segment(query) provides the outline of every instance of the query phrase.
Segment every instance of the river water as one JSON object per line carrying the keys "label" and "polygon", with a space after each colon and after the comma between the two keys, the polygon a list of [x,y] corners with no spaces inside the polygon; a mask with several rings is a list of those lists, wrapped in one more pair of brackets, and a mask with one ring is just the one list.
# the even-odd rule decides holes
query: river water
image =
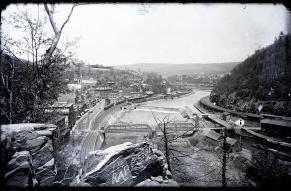
{"label": "river water", "polygon": [[170,99],[164,99],[151,101],[143,103],[136,104],[134,110],[133,107],[125,109],[121,109],[113,114],[109,120],[109,124],[118,123],[145,123],[155,128],[158,119],[160,120],[166,116],[171,120],[187,122],[188,119],[183,118],[180,112],[187,106],[193,110],[198,112],[193,105],[194,103],[198,102],[201,98],[210,94],[210,91],[194,90],[192,94],[182,96],[178,98]]}

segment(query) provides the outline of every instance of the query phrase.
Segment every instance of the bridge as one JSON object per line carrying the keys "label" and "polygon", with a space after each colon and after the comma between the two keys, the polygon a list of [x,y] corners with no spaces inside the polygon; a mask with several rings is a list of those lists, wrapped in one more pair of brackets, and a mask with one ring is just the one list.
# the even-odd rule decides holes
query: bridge
{"label": "bridge", "polygon": [[191,131],[195,130],[195,125],[191,122],[181,122],[175,121],[177,122],[168,123],[166,127],[167,127],[167,129],[175,131]]}
{"label": "bridge", "polygon": [[[109,125],[105,128],[104,133],[115,133],[134,132],[152,132],[153,130],[153,129],[150,125],[146,124],[141,124],[143,123],[138,124],[134,124],[130,123],[131,124],[125,123],[121,123],[123,124],[113,124]],[[176,122],[168,123],[166,126],[167,129],[173,131],[192,131],[195,129],[195,125],[191,122],[186,122],[174,121]]]}
{"label": "bridge", "polygon": [[152,128],[147,124],[130,124],[124,123],[126,124],[121,123],[123,124],[113,124],[109,125],[105,128],[104,133],[115,133],[132,132],[152,132]]}

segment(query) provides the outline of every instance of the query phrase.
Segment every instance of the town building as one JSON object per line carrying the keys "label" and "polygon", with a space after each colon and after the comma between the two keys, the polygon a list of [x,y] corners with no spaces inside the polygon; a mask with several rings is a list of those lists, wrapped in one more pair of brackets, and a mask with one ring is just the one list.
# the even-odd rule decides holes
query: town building
{"label": "town building", "polygon": [[223,120],[225,121],[229,121],[231,117],[229,113],[227,112],[223,112],[222,117]]}
{"label": "town building", "polygon": [[65,120],[66,126],[70,128],[70,129],[74,126],[75,122],[75,115],[74,110],[73,103],[61,102],[55,102],[54,104],[44,109],[46,113],[52,113],[50,112],[56,113],[58,114],[66,117]]}
{"label": "town building", "polygon": [[108,94],[108,97],[110,101],[110,103],[115,103],[118,97],[119,93],[117,92],[112,92]]}
{"label": "town building", "polygon": [[55,124],[57,127],[55,135],[54,133],[55,138],[57,138],[59,143],[62,144],[66,143],[69,140],[70,130],[66,124],[66,118],[65,116],[57,115],[57,116],[50,120],[49,123]]}
{"label": "town building", "polygon": [[223,137],[221,134],[217,133],[214,131],[210,130],[205,136],[205,139],[207,143],[209,143],[210,146],[218,146],[220,142],[220,141]]}
{"label": "town building", "polygon": [[[223,135],[211,130],[205,136],[205,140],[208,145],[213,147],[222,146],[223,139]],[[226,137],[226,148],[228,152],[238,152],[242,150],[242,148],[240,142],[235,139],[228,137]]]}
{"label": "town building", "polygon": [[242,148],[240,142],[238,140],[228,137],[226,139],[227,151],[232,152],[238,152],[242,150]]}
{"label": "town building", "polygon": [[100,99],[105,99],[109,98],[109,94],[112,92],[112,88],[107,86],[103,87],[99,87],[95,88],[95,91],[96,95],[98,98],[98,99],[102,100]]}

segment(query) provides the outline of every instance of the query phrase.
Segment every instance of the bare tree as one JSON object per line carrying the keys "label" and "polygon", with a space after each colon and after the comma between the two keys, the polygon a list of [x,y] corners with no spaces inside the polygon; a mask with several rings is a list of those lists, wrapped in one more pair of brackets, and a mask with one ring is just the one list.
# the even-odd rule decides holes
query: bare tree
{"label": "bare tree", "polygon": [[227,186],[226,177],[226,170],[227,150],[226,135],[226,128],[224,128],[223,133],[223,148],[222,146],[223,151],[222,164],[222,187],[226,187]]}
{"label": "bare tree", "polygon": [[[180,179],[189,183],[189,182],[194,181],[211,183],[212,182],[221,182],[221,180],[215,177],[214,180],[203,180],[207,177],[221,173],[221,169],[217,167],[212,168],[207,172],[201,175],[197,176],[187,176],[187,169],[193,168],[193,164],[189,164],[189,161],[200,161],[199,157],[197,158],[192,155],[198,153],[205,149],[201,148],[194,150],[187,148],[178,148],[173,145],[173,143],[181,141],[180,137],[181,138],[186,138],[189,134],[191,130],[187,130],[178,134],[174,129],[168,128],[174,124],[170,123],[175,123],[175,119],[170,119],[169,115],[159,118],[152,113],[153,116],[157,125],[158,130],[162,131],[162,139],[163,149],[168,167],[171,172],[176,172],[184,175],[175,178]],[[197,121],[193,127],[193,128],[197,127]]]}
{"label": "bare tree", "polygon": [[[169,115],[164,116],[160,119],[158,118],[152,113],[153,116],[158,128],[162,133],[162,137],[163,145],[164,150],[167,164],[170,171],[172,171],[171,159],[177,161],[181,161],[178,159],[182,157],[186,157],[196,160],[190,155],[194,154],[194,152],[190,153],[186,150],[181,150],[177,149],[170,145],[179,140],[179,138],[185,137],[191,130],[189,129],[184,132],[180,133],[182,134],[177,134],[174,130],[170,131],[169,127],[171,123],[175,123],[175,119],[170,119]],[[197,152],[201,151],[199,150],[195,152]]]}
{"label": "bare tree", "polygon": [[[1,64],[3,59],[3,54],[12,57],[11,62],[5,62],[1,67],[0,73],[1,81],[1,90],[5,91],[1,96],[1,115],[8,119],[9,123],[13,123],[13,118],[26,121],[34,121],[43,114],[43,108],[52,103],[57,97],[58,93],[64,89],[65,84],[62,78],[62,73],[67,67],[73,54],[69,49],[75,45],[76,41],[68,41],[62,44],[62,49],[58,48],[62,31],[70,19],[74,9],[78,5],[73,5],[67,18],[58,30],[54,17],[55,9],[54,5],[50,7],[45,3],[45,14],[41,15],[40,6],[37,4],[37,15],[31,15],[28,9],[22,9],[10,15],[9,19],[2,19],[6,22],[11,25],[17,30],[22,30],[24,37],[18,40],[12,39],[5,35],[1,31]],[[50,36],[45,31],[47,15],[49,19],[54,32],[54,36]],[[27,54],[27,62],[18,57]],[[25,115],[27,119],[20,119],[24,117]],[[23,117],[19,116],[21,112]]]}
{"label": "bare tree", "polygon": [[255,147],[259,150],[255,152],[254,152],[251,163],[253,164],[247,168],[246,174],[247,178],[248,178],[256,182],[259,187],[275,188],[279,187],[283,187],[289,185],[291,179],[289,174],[288,166],[281,157],[279,153],[276,152],[263,146],[259,147]]}
{"label": "bare tree", "polygon": [[[1,111],[2,114],[6,116],[6,117],[9,121],[9,124],[12,124],[13,106],[12,104],[13,100],[13,82],[14,76],[15,64],[14,59],[10,59],[7,63],[10,65],[7,68],[8,71],[4,71],[5,69],[2,64],[0,69],[1,81],[2,85],[1,86],[7,93],[9,95],[4,97],[6,97],[6,100],[8,96],[8,100],[9,105],[8,108],[8,112],[5,111],[4,108],[0,107]],[[1,63],[3,63],[2,60],[4,59],[2,55],[2,50],[0,54]]]}
{"label": "bare tree", "polygon": [[61,26],[61,27],[59,30],[58,28],[55,21],[54,16],[54,6],[53,4],[49,10],[48,4],[45,3],[44,6],[46,12],[49,18],[50,23],[52,28],[54,32],[54,36],[52,40],[52,42],[49,48],[46,50],[45,59],[49,59],[53,54],[55,50],[56,49],[60,39],[62,31],[65,26],[69,21],[73,12],[74,8],[79,5],[78,4],[74,4],[71,9],[67,17],[67,18]]}

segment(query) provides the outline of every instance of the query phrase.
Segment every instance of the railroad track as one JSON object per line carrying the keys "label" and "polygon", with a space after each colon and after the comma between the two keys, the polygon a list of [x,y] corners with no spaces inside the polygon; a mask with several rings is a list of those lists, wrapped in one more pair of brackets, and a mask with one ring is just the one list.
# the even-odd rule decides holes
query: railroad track
{"label": "railroad track", "polygon": [[95,143],[98,138],[99,133],[97,132],[91,132],[93,131],[89,132],[87,136],[85,138],[83,142],[81,151],[80,156],[80,160],[82,163],[86,160],[85,159],[89,152],[93,151],[95,148]]}
{"label": "railroad track", "polygon": [[93,119],[91,120],[90,121],[88,129],[88,133],[86,137],[84,138],[80,155],[80,159],[83,164],[84,162],[86,157],[89,153],[89,152],[93,151],[97,149],[100,149],[104,140],[104,139],[100,133],[100,125],[112,111],[116,110],[123,104],[121,104],[116,107],[114,105],[113,107],[108,109],[109,110],[103,110],[100,112],[96,112]]}

